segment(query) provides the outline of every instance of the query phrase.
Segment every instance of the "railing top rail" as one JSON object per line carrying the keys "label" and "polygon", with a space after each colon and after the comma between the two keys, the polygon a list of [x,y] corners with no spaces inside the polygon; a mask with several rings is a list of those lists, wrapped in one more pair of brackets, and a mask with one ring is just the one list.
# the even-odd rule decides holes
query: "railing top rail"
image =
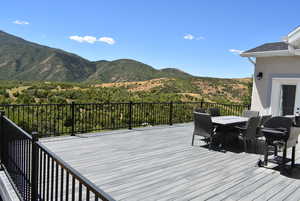
{"label": "railing top rail", "polygon": [[76,105],[101,105],[116,104],[128,104],[131,102],[103,102],[101,103],[73,103]]}
{"label": "railing top rail", "polygon": [[[178,104],[202,104],[200,103],[208,104],[212,104],[228,106],[247,106],[249,105],[239,104],[221,103],[208,102],[204,101],[193,101],[185,102],[175,101],[171,103]],[[72,105],[72,103],[66,103],[58,104],[60,103],[54,104],[46,104],[42,103],[44,104],[0,104],[0,107],[7,107],[30,106],[61,106]],[[97,105],[114,104],[129,104],[130,102],[100,102],[98,103],[73,103],[76,105]],[[144,102],[140,101],[142,102],[131,102],[133,104],[168,104],[171,102]]]}
{"label": "railing top rail", "polygon": [[186,104],[184,103],[189,104],[196,104],[207,103],[205,102],[200,102],[202,101],[198,102],[199,101],[192,102],[194,101],[185,102],[175,101],[172,103],[179,104]]}
{"label": "railing top rail", "polygon": [[220,103],[206,102],[202,102],[205,103],[218,105],[229,106],[237,106],[246,107],[249,105],[241,104],[236,104],[224,103]]}
{"label": "railing top rail", "polygon": [[202,104],[200,103],[206,104],[210,104],[214,105],[218,106],[216,105],[229,106],[237,106],[246,107],[249,105],[241,104],[236,104],[224,103],[220,103],[208,102],[202,101],[204,102],[172,102],[175,104]]}
{"label": "railing top rail", "polygon": [[15,124],[15,123],[5,116],[2,116],[4,120],[5,121],[9,122],[12,126],[25,136],[27,138],[31,140],[33,139],[32,136],[22,129],[22,128]]}
{"label": "railing top rail", "polygon": [[170,102],[132,102],[132,104],[170,104]]}
{"label": "railing top rail", "polygon": [[58,156],[49,149],[44,145],[40,142],[36,142],[36,143],[39,147],[40,148],[50,156],[61,166],[68,172],[88,188],[89,188],[89,190],[93,192],[93,193],[104,201],[116,201],[111,196],[106,193],[79,173],[78,171],[73,168],[68,164],[65,162]]}

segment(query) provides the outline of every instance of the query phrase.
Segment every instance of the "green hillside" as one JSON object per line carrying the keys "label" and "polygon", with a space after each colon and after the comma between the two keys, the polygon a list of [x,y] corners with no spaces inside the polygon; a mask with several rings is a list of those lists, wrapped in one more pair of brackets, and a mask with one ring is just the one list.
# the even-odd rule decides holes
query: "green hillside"
{"label": "green hillside", "polygon": [[226,103],[249,104],[251,91],[251,79],[225,79],[195,78],[185,79],[179,78],[160,78],[144,81],[121,82],[109,83],[95,83],[91,84],[85,83],[48,82],[11,81],[0,81],[0,104],[5,104],[12,103],[16,104],[41,103],[68,103],[75,102],[79,103],[102,102],[125,102],[129,101],[142,102],[158,102],[181,101],[199,101],[204,100],[210,102]]}

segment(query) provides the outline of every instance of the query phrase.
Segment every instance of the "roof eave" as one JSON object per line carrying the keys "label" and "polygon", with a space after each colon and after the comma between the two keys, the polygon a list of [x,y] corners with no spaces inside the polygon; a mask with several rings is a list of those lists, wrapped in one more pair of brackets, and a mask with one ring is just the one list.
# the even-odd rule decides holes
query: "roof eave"
{"label": "roof eave", "polygon": [[299,26],[296,28],[288,34],[288,37],[291,37],[296,34],[300,31],[300,26]]}
{"label": "roof eave", "polygon": [[242,57],[266,57],[283,56],[293,56],[293,54],[292,54],[287,50],[278,50],[274,51],[270,51],[254,52],[243,52],[239,55]]}

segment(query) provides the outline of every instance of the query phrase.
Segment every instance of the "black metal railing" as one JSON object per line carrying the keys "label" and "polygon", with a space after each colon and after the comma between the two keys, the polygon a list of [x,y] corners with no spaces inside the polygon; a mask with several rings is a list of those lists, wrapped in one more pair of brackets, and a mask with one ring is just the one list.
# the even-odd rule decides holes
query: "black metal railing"
{"label": "black metal railing", "polygon": [[111,129],[130,128],[151,125],[157,125],[189,122],[193,120],[192,111],[196,108],[219,108],[222,115],[240,115],[244,110],[250,107],[247,105],[241,105],[225,104],[205,102],[161,102],[157,103],[139,102],[126,102],[124,103],[91,103],[79,104],[75,103],[69,104],[40,104],[18,105],[0,105],[0,110],[4,110],[9,118],[15,122],[19,126],[28,132],[36,131],[44,136],[54,136],[58,135],[82,133]]}
{"label": "black metal railing", "polygon": [[10,176],[9,178],[19,196],[26,200],[31,200],[32,188],[31,186],[32,182],[32,166],[31,162],[32,158],[32,142],[33,138],[25,132],[10,120],[6,117],[2,113],[0,117],[1,123],[1,134],[1,164],[6,174]]}
{"label": "black metal railing", "polygon": [[29,201],[43,201],[56,200],[65,201],[69,200],[104,201],[113,201],[115,200],[96,186],[71,167],[59,157],[38,141],[38,133],[33,133],[30,135],[5,116],[3,111],[0,116],[1,126],[0,135],[1,139],[0,149],[1,147],[1,165],[12,184],[20,200]]}
{"label": "black metal railing", "polygon": [[124,103],[58,104],[20,105],[2,105],[0,109],[5,110],[0,113],[0,147],[1,165],[11,182],[21,200],[30,201],[61,200],[114,200],[112,198],[85,178],[42,144],[38,141],[38,137],[54,135],[82,133],[107,129],[130,128],[150,125],[169,124],[189,122],[193,120],[192,111],[196,108],[219,108],[222,115],[239,115],[246,109],[250,107],[243,105],[234,105],[203,102],[172,102],[150,103],[139,103],[129,102]]}

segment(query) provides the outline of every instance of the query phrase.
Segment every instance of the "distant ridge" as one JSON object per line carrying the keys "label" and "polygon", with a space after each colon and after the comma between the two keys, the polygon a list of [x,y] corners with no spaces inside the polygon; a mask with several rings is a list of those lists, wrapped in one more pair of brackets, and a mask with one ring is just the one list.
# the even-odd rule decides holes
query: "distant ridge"
{"label": "distant ridge", "polygon": [[23,39],[7,33],[3,31],[0,31],[0,80],[12,80],[35,81],[85,82],[113,82],[136,81],[141,81],[159,78],[192,78],[195,77],[178,69],[172,68],[168,68],[159,70],[141,62],[129,59],[121,59],[113,61],[100,60],[100,61],[93,62],[83,58],[75,54],[58,49],[45,46],[30,42]]}

